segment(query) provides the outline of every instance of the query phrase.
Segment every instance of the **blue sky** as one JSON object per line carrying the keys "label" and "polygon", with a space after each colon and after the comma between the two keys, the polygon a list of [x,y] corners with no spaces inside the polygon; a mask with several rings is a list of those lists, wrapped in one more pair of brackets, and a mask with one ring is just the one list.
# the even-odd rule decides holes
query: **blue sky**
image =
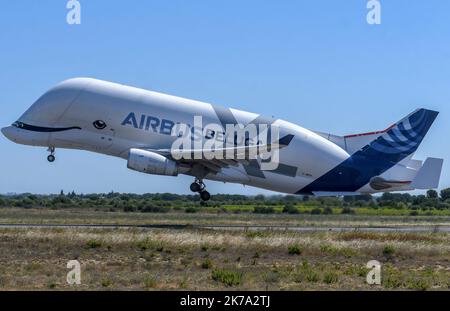
{"label": "blue sky", "polygon": [[[428,156],[445,158],[441,187],[450,187],[449,161],[450,105],[450,2],[446,0],[413,1],[409,0],[382,1],[382,24],[375,26],[366,24],[366,0],[326,1],[254,1],[140,1],[80,0],[82,8],[82,24],[69,26],[66,22],[66,0],[17,0],[2,2],[0,13],[0,36],[1,42],[0,65],[0,125],[10,125],[44,92],[58,82],[71,77],[86,76],[113,81],[281,118],[315,130],[346,134],[383,129],[420,106],[442,112],[416,154],[416,158],[423,159]],[[46,148],[34,148],[13,144],[0,135],[0,193],[15,192],[56,193],[60,190],[82,192],[166,192],[187,193],[191,177],[174,178],[149,176],[127,170],[125,161],[82,151],[57,150],[57,161],[51,165],[46,162]],[[268,193],[263,190],[236,185],[208,182],[211,193]]]}

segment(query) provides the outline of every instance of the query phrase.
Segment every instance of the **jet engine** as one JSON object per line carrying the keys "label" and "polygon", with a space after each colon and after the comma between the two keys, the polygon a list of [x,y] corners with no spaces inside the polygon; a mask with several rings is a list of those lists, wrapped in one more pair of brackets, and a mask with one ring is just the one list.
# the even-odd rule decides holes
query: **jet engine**
{"label": "jet engine", "polygon": [[130,149],[128,158],[127,167],[133,170],[149,174],[159,175],[178,176],[178,164],[174,161],[167,158],[157,153],[140,149],[136,149],[132,148],[134,149]]}

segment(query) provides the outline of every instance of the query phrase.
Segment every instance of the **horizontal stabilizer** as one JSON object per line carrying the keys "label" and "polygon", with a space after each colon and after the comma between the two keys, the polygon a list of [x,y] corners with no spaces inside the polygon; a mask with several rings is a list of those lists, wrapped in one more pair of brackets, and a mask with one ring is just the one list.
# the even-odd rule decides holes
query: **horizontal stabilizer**
{"label": "horizontal stabilizer", "polygon": [[433,158],[427,158],[423,165],[415,177],[411,185],[414,189],[433,189],[438,188],[439,184],[440,177],[443,164],[443,159]]}

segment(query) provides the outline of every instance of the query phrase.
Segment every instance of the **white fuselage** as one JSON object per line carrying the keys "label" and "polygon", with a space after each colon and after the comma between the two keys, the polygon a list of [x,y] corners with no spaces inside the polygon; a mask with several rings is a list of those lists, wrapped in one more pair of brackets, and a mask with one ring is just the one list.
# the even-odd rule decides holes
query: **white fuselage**
{"label": "white fuselage", "polygon": [[[210,104],[89,78],[78,78],[65,81],[43,95],[18,119],[18,124],[32,125],[37,131],[25,129],[20,126],[10,126],[2,130],[5,136],[17,143],[28,145],[86,150],[127,159],[130,148],[147,149],[170,149],[175,137],[171,135],[170,127],[177,123],[193,124],[195,116],[201,116],[205,124],[212,123],[221,124],[233,117],[233,122],[244,124],[264,119],[260,116],[249,112],[215,106]],[[285,193],[295,193],[351,156],[342,148],[314,132],[280,119],[269,121],[280,128],[280,136],[289,135],[295,136],[289,146],[280,150],[280,166],[278,170],[255,172],[241,165],[223,168],[218,174],[207,174],[206,179],[244,184]],[[134,115],[136,122],[124,122],[130,114]],[[105,128],[93,126],[96,121],[104,122]]]}

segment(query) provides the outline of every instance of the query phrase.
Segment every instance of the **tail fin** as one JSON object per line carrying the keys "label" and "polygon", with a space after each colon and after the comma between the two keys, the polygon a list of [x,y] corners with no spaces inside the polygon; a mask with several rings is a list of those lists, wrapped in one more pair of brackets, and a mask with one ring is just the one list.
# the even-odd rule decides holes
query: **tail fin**
{"label": "tail fin", "polygon": [[368,145],[375,151],[385,154],[396,155],[401,159],[415,152],[430,128],[437,116],[438,112],[421,108],[415,111],[395,124],[383,134],[371,143]]}
{"label": "tail fin", "polygon": [[370,182],[372,178],[379,176],[416,151],[438,114],[438,112],[425,109],[418,109],[393,125],[374,139],[360,148],[346,160],[299,191],[298,193],[310,193],[316,191],[354,192]]}
{"label": "tail fin", "polygon": [[386,151],[386,147],[396,147],[407,150],[408,146],[418,146],[425,135],[438,114],[438,112],[424,109],[417,109],[406,117],[384,130],[341,136],[317,132],[316,133],[336,144],[345,150],[350,154],[352,154],[358,151],[362,148],[373,142],[379,137],[384,136],[386,141],[392,142],[390,143],[381,145],[376,149]]}

